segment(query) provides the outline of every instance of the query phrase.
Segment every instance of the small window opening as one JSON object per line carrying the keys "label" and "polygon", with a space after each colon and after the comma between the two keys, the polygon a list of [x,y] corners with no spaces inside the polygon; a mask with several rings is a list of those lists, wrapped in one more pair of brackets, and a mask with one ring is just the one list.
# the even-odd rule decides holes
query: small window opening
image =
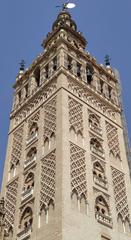
{"label": "small window opening", "polygon": [[35,76],[35,80],[38,88],[40,85],[40,68],[39,67],[35,70],[34,74]]}
{"label": "small window opening", "polygon": [[91,64],[87,64],[86,69],[87,85],[88,83],[90,85],[93,79],[94,70]]}
{"label": "small window opening", "polygon": [[103,81],[100,80],[101,93],[103,93],[103,83],[104,85]]}
{"label": "small window opening", "polygon": [[18,93],[19,102],[21,102],[22,95],[20,90]]}
{"label": "small window opening", "polygon": [[68,67],[67,65],[69,72],[72,68],[72,59],[69,55],[68,58]]}
{"label": "small window opening", "polygon": [[81,66],[78,62],[77,64],[77,76],[80,77],[81,77]]}
{"label": "small window opening", "polygon": [[56,71],[57,69],[57,58],[56,56],[53,60],[53,70]]}
{"label": "small window opening", "polygon": [[45,78],[48,79],[49,75],[49,65],[46,65],[45,70]]}
{"label": "small window opening", "polygon": [[109,85],[108,87],[109,93],[109,99],[111,99],[111,93],[112,89]]}
{"label": "small window opening", "polygon": [[28,83],[25,87],[25,93],[26,91],[25,96],[27,98],[29,94],[29,88]]}

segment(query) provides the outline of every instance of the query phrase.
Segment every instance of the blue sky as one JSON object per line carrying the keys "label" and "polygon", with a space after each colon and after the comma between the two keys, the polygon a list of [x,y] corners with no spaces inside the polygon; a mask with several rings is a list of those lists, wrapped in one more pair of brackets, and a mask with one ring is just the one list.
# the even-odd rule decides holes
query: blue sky
{"label": "blue sky", "polygon": [[[25,59],[27,67],[31,63],[34,58],[42,51],[41,44],[47,33],[51,30],[51,26],[57,15],[59,10],[55,8],[55,6],[65,2],[64,1],[56,0],[10,0],[0,0],[0,167],[0,183],[2,178],[3,166],[5,155],[9,122],[9,114],[11,110],[12,100],[12,92],[13,94],[12,86],[15,81],[15,78],[18,72],[20,59]],[[88,42],[88,51],[96,58],[99,63],[103,63],[105,54],[109,54],[112,60],[111,61],[113,67],[119,69],[121,77],[125,110],[126,117],[128,125],[129,135],[131,140],[131,110],[130,106],[131,96],[131,48],[130,46],[131,42],[131,0],[107,0],[73,0],[78,6],[70,12],[72,12],[72,16],[75,20],[78,26],[78,30],[82,31]]]}

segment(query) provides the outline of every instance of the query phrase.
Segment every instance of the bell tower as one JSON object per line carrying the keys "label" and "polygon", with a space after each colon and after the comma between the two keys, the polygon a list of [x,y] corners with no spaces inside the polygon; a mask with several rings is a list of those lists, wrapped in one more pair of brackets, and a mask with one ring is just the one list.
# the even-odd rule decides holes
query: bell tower
{"label": "bell tower", "polygon": [[131,240],[131,199],[130,180],[128,163],[123,132],[122,111],[119,100],[119,83],[116,75],[110,64],[109,58],[107,55],[105,65],[98,64],[95,58],[89,54],[86,50],[87,43],[81,32],[77,32],[77,25],[65,7],[58,15],[56,20],[52,26],[52,31],[48,33],[42,44],[44,50],[33,62],[26,71],[23,60],[13,88],[14,92],[13,106],[10,116],[10,126],[2,189],[2,195],[5,201],[4,206],[5,210],[4,225],[4,239],[15,240],[23,240],[27,239],[34,240],[83,240],[87,239],[92,240]]}

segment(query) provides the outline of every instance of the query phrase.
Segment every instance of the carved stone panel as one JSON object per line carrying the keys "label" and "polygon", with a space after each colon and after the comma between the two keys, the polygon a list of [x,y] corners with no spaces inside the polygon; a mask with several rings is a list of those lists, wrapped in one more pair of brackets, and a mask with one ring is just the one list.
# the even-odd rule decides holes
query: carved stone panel
{"label": "carved stone panel", "polygon": [[55,200],[55,185],[56,167],[56,154],[55,150],[42,159],[41,164],[41,183],[40,200],[40,207],[41,209],[43,205],[48,206],[50,203],[50,201],[53,201],[54,204]]}
{"label": "carved stone panel", "polygon": [[5,201],[5,229],[8,229],[12,226],[13,227],[15,215],[16,209],[17,196],[18,184],[18,178],[16,179],[7,186],[6,196]]}
{"label": "carved stone panel", "polygon": [[53,133],[55,134],[56,130],[56,97],[54,98],[49,102],[45,105],[45,111],[44,126],[44,142],[46,138],[48,138],[48,140]]}
{"label": "carved stone panel", "polygon": [[80,198],[82,194],[83,195],[84,195],[87,200],[87,189],[86,172],[86,168],[85,155],[85,151],[81,148],[74,144],[70,142],[70,155],[71,173],[71,186],[72,194],[75,190]]}
{"label": "carved stone panel", "polygon": [[106,122],[106,128],[107,136],[108,144],[110,152],[111,153],[113,153],[116,158],[118,156],[120,159],[120,149],[118,135],[117,128],[116,128],[112,125],[110,123]]}
{"label": "carved stone panel", "polygon": [[69,114],[69,120],[70,128],[73,127],[75,129],[76,133],[79,131],[82,133],[83,133],[83,118],[82,105],[78,102],[72,98],[70,97],[68,98]]}
{"label": "carved stone panel", "polygon": [[13,135],[13,142],[12,146],[11,159],[11,164],[15,165],[20,162],[20,161],[22,150],[23,134],[23,126],[19,128]]}
{"label": "carved stone panel", "polygon": [[129,219],[129,210],[126,191],[126,186],[124,176],[124,174],[118,170],[112,167],[111,166],[112,176],[113,186],[114,190],[114,194],[116,206],[116,209],[117,213],[121,215],[124,221],[127,216]]}

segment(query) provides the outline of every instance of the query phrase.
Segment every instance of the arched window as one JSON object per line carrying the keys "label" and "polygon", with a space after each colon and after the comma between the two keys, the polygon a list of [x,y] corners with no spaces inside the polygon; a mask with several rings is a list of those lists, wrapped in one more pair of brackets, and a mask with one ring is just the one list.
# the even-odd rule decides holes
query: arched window
{"label": "arched window", "polygon": [[37,67],[34,72],[35,82],[36,80],[36,86],[39,87],[40,85],[40,69],[41,68]]}
{"label": "arched window", "polygon": [[33,189],[34,185],[34,173],[30,172],[26,177],[24,184],[24,190],[23,188],[24,192],[25,192],[30,190]]}
{"label": "arched window", "polygon": [[38,131],[38,126],[36,122],[33,122],[31,126],[30,125],[29,133],[29,137],[31,137],[35,135],[37,135]]}
{"label": "arched window", "polygon": [[97,154],[101,156],[103,156],[104,151],[103,150],[101,143],[95,138],[92,138],[90,141],[90,148],[92,152]]}
{"label": "arched window", "polygon": [[99,162],[95,162],[93,165],[93,174],[94,182],[97,184],[103,186],[101,187],[106,187],[107,183],[107,180],[105,176],[105,172],[103,168]]}
{"label": "arched window", "polygon": [[88,62],[86,68],[86,72],[87,84],[91,85],[90,84],[92,83],[93,79],[94,70],[92,65],[89,63]]}
{"label": "arched window", "polygon": [[109,216],[109,209],[107,204],[105,200],[102,196],[98,196],[100,197],[97,197],[95,205],[95,212],[101,215],[104,215]]}
{"label": "arched window", "polygon": [[27,154],[26,161],[25,160],[25,165],[27,165],[36,160],[37,151],[36,147],[32,147]]}
{"label": "arched window", "polygon": [[19,160],[15,161],[17,162],[11,163],[10,168],[8,179],[10,180],[11,178],[16,176],[18,174],[19,164],[20,166]]}
{"label": "arched window", "polygon": [[95,131],[100,134],[102,133],[102,130],[100,126],[100,121],[99,116],[98,118],[95,114],[91,113],[89,116],[89,125],[92,130]]}
{"label": "arched window", "polygon": [[98,222],[111,227],[112,225],[112,220],[110,214],[108,205],[104,197],[100,195],[100,196],[97,197],[95,203],[95,216]]}
{"label": "arched window", "polygon": [[53,60],[53,70],[56,71],[57,69],[57,57],[54,57]]}
{"label": "arched window", "polygon": [[81,64],[77,63],[77,77],[81,77]]}
{"label": "arched window", "polygon": [[68,55],[67,62],[67,67],[69,71],[72,69],[73,65],[72,63],[73,59],[69,56]]}
{"label": "arched window", "polygon": [[20,225],[21,231],[26,230],[27,230],[31,229],[33,222],[33,213],[31,208],[29,207],[27,207],[24,211],[21,218]]}

